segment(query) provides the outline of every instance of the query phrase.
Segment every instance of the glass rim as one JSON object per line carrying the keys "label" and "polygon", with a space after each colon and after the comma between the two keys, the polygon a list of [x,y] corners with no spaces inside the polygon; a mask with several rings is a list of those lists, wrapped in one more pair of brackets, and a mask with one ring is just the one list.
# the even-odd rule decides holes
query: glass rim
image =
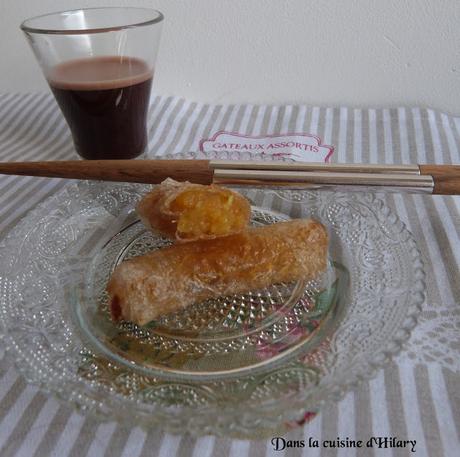
{"label": "glass rim", "polygon": [[[141,7],[126,7],[122,6],[118,7],[112,6],[106,7],[80,8],[65,10],[34,16],[23,21],[20,25],[20,29],[26,33],[45,34],[70,35],[92,34],[116,31],[150,25],[162,22],[164,19],[164,15],[159,11],[153,8]],[[29,22],[48,17],[57,16],[67,13],[71,13],[79,11],[94,11],[96,10],[143,10],[150,13],[155,13],[155,16],[147,20],[139,22],[107,27],[100,27],[79,29],[49,28],[36,27],[27,25]]]}

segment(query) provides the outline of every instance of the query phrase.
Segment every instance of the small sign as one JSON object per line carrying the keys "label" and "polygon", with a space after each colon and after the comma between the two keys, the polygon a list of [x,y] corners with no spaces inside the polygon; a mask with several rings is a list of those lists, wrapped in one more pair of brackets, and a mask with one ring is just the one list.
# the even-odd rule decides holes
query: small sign
{"label": "small sign", "polygon": [[290,158],[297,161],[308,162],[329,162],[334,150],[333,146],[321,144],[321,140],[318,136],[304,133],[294,133],[254,136],[245,135],[233,132],[219,131],[210,138],[201,140],[199,145],[200,151],[204,152],[219,151],[237,151],[258,153],[264,155],[270,155],[275,157]]}

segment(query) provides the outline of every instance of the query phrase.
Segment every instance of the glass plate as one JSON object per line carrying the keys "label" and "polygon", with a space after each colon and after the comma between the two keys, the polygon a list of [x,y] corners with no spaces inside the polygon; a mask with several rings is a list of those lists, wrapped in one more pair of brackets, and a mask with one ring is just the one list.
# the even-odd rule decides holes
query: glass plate
{"label": "glass plate", "polygon": [[71,403],[102,418],[147,428],[158,426],[172,432],[229,436],[244,438],[267,436],[287,430],[291,423],[305,417],[305,412],[316,412],[322,403],[336,400],[361,380],[369,377],[399,351],[416,323],[416,317],[424,300],[424,273],[420,254],[412,237],[395,215],[374,195],[264,189],[239,189],[253,204],[252,224],[259,225],[291,218],[314,217],[327,225],[330,236],[330,266],[323,277],[309,283],[281,284],[247,294],[210,300],[154,322],[142,328],[126,323],[115,325],[109,319],[104,288],[111,271],[122,260],[163,246],[167,241],[146,232],[135,216],[134,205],[150,187],[142,185],[82,182],[70,184],[31,212],[0,244],[2,259],[0,270],[0,331],[9,353],[27,380]]}

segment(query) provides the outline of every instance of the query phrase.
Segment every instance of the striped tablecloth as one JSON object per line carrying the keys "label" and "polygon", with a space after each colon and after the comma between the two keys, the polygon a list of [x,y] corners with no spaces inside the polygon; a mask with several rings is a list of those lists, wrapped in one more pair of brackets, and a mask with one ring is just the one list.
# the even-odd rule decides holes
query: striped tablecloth
{"label": "striped tablecloth", "polygon": [[[421,320],[404,352],[374,379],[349,394],[339,403],[323,411],[309,423],[292,431],[284,438],[292,440],[334,440],[338,437],[365,440],[374,436],[416,440],[416,456],[460,456],[460,241],[459,198],[412,195],[387,195],[383,197],[414,234],[425,258],[428,290],[427,300]],[[460,163],[460,119],[428,109],[411,108],[373,109],[328,108],[298,106],[206,105],[171,97],[156,96],[152,101],[149,120],[150,138],[149,150],[152,155],[196,150],[200,139],[222,130],[251,134],[306,132],[320,136],[324,143],[336,146],[333,161],[373,163]],[[275,451],[270,441],[241,441],[207,437],[173,436],[158,430],[146,433],[138,428],[123,429],[114,423],[102,423],[79,414],[28,384],[7,361],[0,346],[0,456],[54,456],[63,457],[104,456],[142,457],[191,456],[311,456],[392,456],[415,455],[408,449],[287,448],[283,451]],[[10,94],[0,95],[0,157],[1,161],[76,159],[69,132],[50,94]],[[66,185],[66,180],[22,177],[0,177],[0,234],[5,234],[30,209]]]}

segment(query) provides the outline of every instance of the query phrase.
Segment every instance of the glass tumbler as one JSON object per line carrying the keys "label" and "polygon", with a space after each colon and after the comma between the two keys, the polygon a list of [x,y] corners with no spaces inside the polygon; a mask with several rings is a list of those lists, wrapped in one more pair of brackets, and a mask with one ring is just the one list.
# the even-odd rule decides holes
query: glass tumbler
{"label": "glass tumbler", "polygon": [[107,7],[74,10],[44,15],[25,20],[21,25],[71,131],[76,150],[83,159],[128,159],[137,157],[145,151],[148,142],[147,127],[147,116],[154,69],[161,33],[163,15],[158,11],[147,8],[121,7]]}

